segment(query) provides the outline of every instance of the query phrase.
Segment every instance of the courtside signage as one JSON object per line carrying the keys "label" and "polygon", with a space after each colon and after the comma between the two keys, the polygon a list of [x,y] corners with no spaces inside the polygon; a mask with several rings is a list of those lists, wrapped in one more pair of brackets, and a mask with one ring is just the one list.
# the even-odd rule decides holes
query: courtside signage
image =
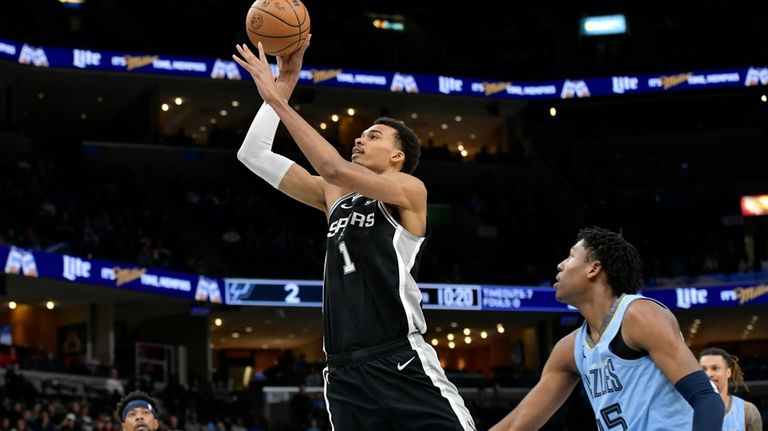
{"label": "courtside signage", "polygon": [[[733,87],[768,86],[768,65],[715,70],[688,70],[651,74],[626,75],[591,78],[569,78],[552,81],[528,82],[504,79],[485,79],[457,76],[414,74],[403,71],[384,72],[341,68],[308,66],[301,70],[300,83],[305,85],[376,90],[394,92],[468,96],[492,99],[551,100],[672,92]],[[228,80],[240,80],[248,76],[247,72],[230,59],[169,56],[152,53],[132,53],[72,48],[44,47],[0,38],[0,58],[37,68],[55,68],[166,75]]]}
{"label": "courtside signage", "polygon": [[[233,278],[220,279],[197,274],[182,273],[125,263],[31,250],[3,245],[0,249],[0,261],[4,273],[30,277],[38,277],[192,299],[199,301],[241,306],[322,307],[323,282],[319,280],[300,280]],[[423,309],[435,310],[550,312],[576,312],[573,308],[556,300],[554,288],[506,285],[487,285],[420,283]],[[712,308],[738,308],[756,305],[768,305],[768,282],[745,281],[715,286],[688,286],[672,288],[646,289],[639,293],[657,300],[672,310],[682,310]]]}

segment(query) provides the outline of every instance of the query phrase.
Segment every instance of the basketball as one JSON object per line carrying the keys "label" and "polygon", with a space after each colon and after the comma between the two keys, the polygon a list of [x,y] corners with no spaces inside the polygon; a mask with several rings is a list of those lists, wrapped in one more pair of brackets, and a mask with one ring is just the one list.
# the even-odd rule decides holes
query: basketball
{"label": "basketball", "polygon": [[246,28],[249,39],[256,46],[261,41],[266,54],[278,56],[288,55],[298,50],[303,44],[306,39],[310,29],[310,18],[307,10],[301,0],[257,0],[252,5],[248,12],[246,20]]}

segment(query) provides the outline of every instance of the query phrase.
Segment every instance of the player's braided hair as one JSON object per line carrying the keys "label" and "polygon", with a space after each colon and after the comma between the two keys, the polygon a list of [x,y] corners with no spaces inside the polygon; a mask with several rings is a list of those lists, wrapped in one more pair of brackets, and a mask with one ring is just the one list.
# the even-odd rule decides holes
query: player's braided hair
{"label": "player's braided hair", "polygon": [[405,155],[401,171],[410,174],[415,170],[419,162],[421,151],[421,143],[417,134],[402,121],[386,117],[381,117],[375,120],[373,124],[380,124],[392,127],[396,132],[395,134],[396,142]]}
{"label": "player's braided hair", "polygon": [[578,234],[578,240],[583,240],[589,262],[595,260],[599,261],[606,272],[609,283],[614,293],[618,296],[625,293],[635,294],[642,284],[642,262],[639,254],[633,245],[624,239],[622,234],[598,227],[581,229]]}
{"label": "player's braided hair", "polygon": [[735,384],[734,392],[738,392],[738,387],[743,386],[746,391],[750,391],[744,381],[744,375],[739,364],[739,358],[730,354],[721,348],[711,347],[700,352],[699,359],[704,356],[713,355],[721,356],[724,360],[727,367],[731,369],[732,372],[729,380]]}

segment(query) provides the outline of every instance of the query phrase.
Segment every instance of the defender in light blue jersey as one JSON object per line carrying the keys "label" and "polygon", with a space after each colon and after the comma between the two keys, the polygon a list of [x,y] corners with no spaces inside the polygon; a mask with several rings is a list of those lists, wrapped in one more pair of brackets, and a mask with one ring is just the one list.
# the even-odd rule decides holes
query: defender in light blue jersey
{"label": "defender in light blue jersey", "polygon": [[719,348],[713,347],[706,349],[699,353],[699,363],[710,379],[718,389],[725,405],[725,415],[722,428],[723,431],[762,431],[762,419],[759,411],[755,405],[729,393],[729,383],[734,383],[736,393],[741,385],[747,390],[742,371],[738,363],[738,358]]}
{"label": "defender in light blue jersey", "polygon": [[555,286],[557,299],[577,308],[585,319],[584,325],[560,340],[554,347],[544,367],[540,381],[511,413],[490,431],[532,430],[541,428],[568,397],[581,379],[589,396],[599,430],[664,431],[671,430],[720,431],[723,420],[724,404],[685,343],[676,320],[669,310],[657,302],[635,294],[642,283],[641,262],[638,251],[620,234],[596,227],[582,230],[568,257],[559,264]]}
{"label": "defender in light blue jersey", "polygon": [[618,298],[612,314],[600,335],[598,340],[595,344],[589,334],[590,330],[587,320],[576,333],[574,344],[574,359],[585,389],[595,412],[598,430],[607,430],[611,428],[637,430],[689,430],[692,426],[693,411],[688,403],[646,352],[633,353],[627,349],[620,350],[622,328],[625,314],[632,303],[639,300],[649,300],[639,295],[630,295],[624,294]]}

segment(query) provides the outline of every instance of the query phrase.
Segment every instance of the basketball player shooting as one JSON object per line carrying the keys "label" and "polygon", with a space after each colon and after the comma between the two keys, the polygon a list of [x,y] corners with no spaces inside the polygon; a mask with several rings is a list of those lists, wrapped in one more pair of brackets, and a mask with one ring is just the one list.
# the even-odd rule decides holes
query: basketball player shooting
{"label": "basketball player shooting", "polygon": [[[447,380],[434,350],[421,336],[427,329],[421,306],[421,293],[415,282],[420,256],[427,236],[427,192],[423,183],[411,174],[419,162],[420,142],[415,133],[402,122],[389,118],[379,118],[356,139],[350,161],[341,157],[334,147],[289,106],[287,100],[297,82],[308,40],[299,51],[286,57],[278,57],[279,77],[274,79],[261,42],[256,56],[245,45],[236,47],[240,56],[232,57],[251,74],[264,101],[254,120],[238,153],[238,159],[257,175],[288,196],[324,212],[328,221],[326,258],[323,297],[323,342],[328,364],[324,371],[327,406],[333,430],[475,430],[474,423],[455,386]],[[315,177],[298,164],[270,150],[280,120],[319,175]]]}
{"label": "basketball player shooting", "polygon": [[581,379],[594,411],[598,430],[637,430],[650,431],[675,430],[720,431],[723,422],[724,404],[684,341],[676,319],[669,310],[658,302],[635,294],[642,282],[641,261],[637,250],[619,234],[600,228],[589,228],[581,231],[567,258],[557,266],[556,299],[577,308],[585,319],[583,326],[564,337],[556,344],[545,365],[539,382],[510,414],[490,431],[535,430],[541,428],[563,403]]}

